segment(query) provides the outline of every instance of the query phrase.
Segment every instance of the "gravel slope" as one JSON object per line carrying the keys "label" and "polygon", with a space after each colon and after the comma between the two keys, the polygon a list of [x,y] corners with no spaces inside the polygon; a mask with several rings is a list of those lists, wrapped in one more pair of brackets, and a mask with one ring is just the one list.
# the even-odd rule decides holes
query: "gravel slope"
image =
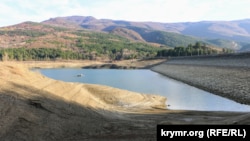
{"label": "gravel slope", "polygon": [[246,54],[228,55],[217,56],[203,57],[190,57],[174,58],[160,65],[153,67],[152,70],[158,72],[174,79],[176,79],[197,87],[208,91],[221,96],[229,98],[238,102],[246,104],[250,104],[250,53],[244,53]]}

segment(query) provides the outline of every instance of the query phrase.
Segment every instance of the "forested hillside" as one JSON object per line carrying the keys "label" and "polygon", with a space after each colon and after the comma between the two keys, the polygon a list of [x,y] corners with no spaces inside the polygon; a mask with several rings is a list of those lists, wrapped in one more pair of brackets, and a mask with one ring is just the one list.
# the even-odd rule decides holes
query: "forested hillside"
{"label": "forested hillside", "polygon": [[74,29],[51,26],[46,25],[37,23],[28,22],[17,25],[3,28],[0,31],[1,40],[0,59],[3,60],[44,60],[67,59],[78,59],[101,60],[116,60],[141,58],[152,57],[156,56],[158,50],[168,47],[165,46],[153,45],[146,42],[135,42],[128,39],[127,38],[110,33],[99,32],[95,31],[90,31],[82,29]]}

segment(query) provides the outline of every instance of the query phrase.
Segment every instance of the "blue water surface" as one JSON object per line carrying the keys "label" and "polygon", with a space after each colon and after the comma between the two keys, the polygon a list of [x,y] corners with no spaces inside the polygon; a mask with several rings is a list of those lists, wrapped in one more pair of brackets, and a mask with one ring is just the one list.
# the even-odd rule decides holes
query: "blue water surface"
{"label": "blue water surface", "polygon": [[[99,84],[137,92],[149,94],[154,94],[161,95],[167,98],[167,105],[171,105],[167,108],[172,109],[192,110],[213,111],[250,111],[250,106],[238,103],[228,99],[218,96],[197,88],[178,81],[174,80],[162,75],[147,69],[133,70],[102,69],[91,69],[69,68],[61,68],[57,69],[38,69],[44,75],[51,78],[68,82],[75,82],[95,84]],[[79,73],[84,75],[82,77],[78,77]]]}

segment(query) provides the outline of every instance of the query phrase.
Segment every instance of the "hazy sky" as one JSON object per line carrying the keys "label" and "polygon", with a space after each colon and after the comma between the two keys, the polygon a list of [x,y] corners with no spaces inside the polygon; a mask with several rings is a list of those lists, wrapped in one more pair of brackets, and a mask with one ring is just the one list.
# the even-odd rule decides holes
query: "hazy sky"
{"label": "hazy sky", "polygon": [[40,22],[47,19],[60,16],[69,16],[73,15],[88,16],[93,16],[99,19],[101,18],[121,20],[142,21],[167,22],[184,22],[191,21],[214,20],[233,20],[250,18],[250,0],[1,0],[0,7],[0,26],[13,25],[21,22],[28,21]]}

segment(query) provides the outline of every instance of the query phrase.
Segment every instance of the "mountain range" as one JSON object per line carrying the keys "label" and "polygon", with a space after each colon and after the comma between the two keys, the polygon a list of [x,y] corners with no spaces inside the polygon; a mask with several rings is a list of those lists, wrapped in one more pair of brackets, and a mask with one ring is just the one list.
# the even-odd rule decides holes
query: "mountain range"
{"label": "mountain range", "polygon": [[[76,49],[80,35],[83,39],[87,39],[91,38],[89,33],[93,34],[97,33],[105,36],[109,36],[108,40],[125,42],[127,40],[133,43],[137,42],[152,46],[169,48],[178,46],[182,46],[186,47],[190,44],[194,44],[198,41],[214,47],[231,49],[237,51],[250,51],[250,19],[230,21],[212,21],[190,22],[170,23],[148,22],[136,22],[121,20],[101,19],[97,19],[91,16],[69,16],[67,17],[59,17],[51,18],[40,23],[32,22],[26,22],[10,26],[0,28],[0,41],[1,45],[0,48],[17,47],[25,47],[38,48],[42,46],[50,47],[67,46]],[[84,42],[92,44],[90,40]],[[82,34],[86,35],[88,32],[88,36],[83,37]]]}
{"label": "mountain range", "polygon": [[[118,20],[102,19],[97,19],[93,17],[89,16],[70,16],[68,17],[62,17],[52,18],[48,20],[41,22],[43,23],[52,25],[68,27],[75,28],[81,28],[88,29],[96,31],[101,31],[114,33],[135,40],[153,42],[163,44],[170,46],[179,46],[176,44],[171,43],[165,38],[169,38],[175,40],[174,36],[177,36],[178,40],[181,39],[185,40],[191,43],[195,40],[199,40],[208,43],[221,47],[226,48],[237,50],[243,49],[247,49],[249,45],[250,41],[250,19],[239,20],[231,21],[212,21],[190,22],[170,23],[148,22],[135,22]],[[185,45],[182,41],[179,45]]]}

